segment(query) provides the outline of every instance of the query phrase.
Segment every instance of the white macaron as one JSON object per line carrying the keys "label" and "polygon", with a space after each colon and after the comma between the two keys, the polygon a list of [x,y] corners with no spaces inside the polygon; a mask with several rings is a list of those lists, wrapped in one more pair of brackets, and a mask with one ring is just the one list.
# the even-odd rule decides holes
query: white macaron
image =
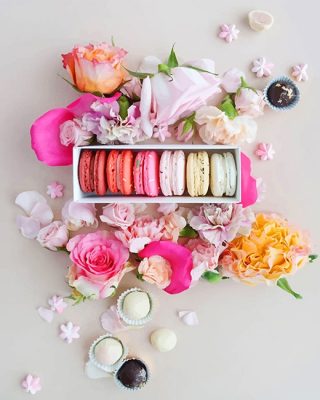
{"label": "white macaron", "polygon": [[226,183],[227,177],[226,172],[225,159],[222,155],[214,152],[211,156],[210,164],[210,186],[213,196],[218,197],[222,197],[226,191]]}
{"label": "white macaron", "polygon": [[226,188],[225,192],[226,196],[234,196],[236,190],[237,176],[236,164],[235,163],[234,156],[229,152],[223,154],[225,162],[226,176]]}

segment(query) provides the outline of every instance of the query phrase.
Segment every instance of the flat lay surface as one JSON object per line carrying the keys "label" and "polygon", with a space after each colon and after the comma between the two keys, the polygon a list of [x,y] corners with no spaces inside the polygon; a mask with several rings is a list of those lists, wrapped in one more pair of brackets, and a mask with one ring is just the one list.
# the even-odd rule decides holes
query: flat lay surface
{"label": "flat lay surface", "polygon": [[[122,332],[117,335],[130,350],[130,355],[143,359],[151,373],[151,381],[138,393],[129,394],[120,389],[109,379],[90,380],[83,374],[90,344],[104,332],[98,319],[108,306],[116,303],[116,297],[69,307],[49,324],[40,318],[36,310],[55,294],[69,295],[65,279],[65,267],[70,261],[64,252],[58,254],[43,249],[35,242],[21,236],[15,224],[18,207],[13,204],[17,194],[26,190],[36,190],[46,196],[55,213],[61,209],[63,202],[72,197],[72,167],[49,167],[39,162],[30,147],[30,126],[37,117],[49,109],[71,103],[78,95],[58,75],[68,76],[61,66],[60,55],[69,51],[75,44],[115,40],[116,44],[128,50],[127,65],[134,71],[145,54],[165,58],[174,42],[176,52],[183,61],[205,57],[214,59],[218,73],[236,67],[245,72],[247,82],[262,91],[271,78],[259,78],[251,71],[253,60],[259,74],[262,56],[275,66],[264,63],[264,74],[272,68],[272,78],[290,74],[294,65],[308,63],[309,80],[297,83],[301,96],[299,104],[292,110],[278,112],[266,107],[264,115],[258,119],[258,134],[254,143],[242,145],[242,151],[252,159],[254,177],[261,177],[265,187],[264,198],[254,206],[254,210],[279,213],[309,233],[313,244],[313,253],[320,253],[319,236],[320,217],[319,210],[319,133],[318,100],[320,89],[320,60],[316,30],[320,8],[312,0],[306,0],[301,7],[294,7],[289,0],[213,2],[208,0],[160,1],[141,0],[117,2],[108,0],[39,1],[2,0],[0,18],[2,58],[0,65],[2,146],[0,175],[2,184],[1,209],[2,254],[1,265],[2,289],[0,307],[2,319],[0,333],[2,357],[0,372],[0,398],[14,400],[28,398],[21,388],[21,381],[29,373],[40,377],[42,389],[35,397],[46,400],[74,398],[103,400],[109,396],[119,400],[134,396],[144,399],[190,399],[249,400],[318,399],[320,394],[319,372],[320,298],[320,261],[307,265],[289,280],[292,286],[304,299],[298,300],[278,288],[259,285],[253,288],[230,280],[215,285],[204,281],[184,293],[172,295],[137,280],[134,274],[127,274],[121,282],[118,293],[135,286],[147,289],[155,299],[154,318],[144,327]],[[150,334],[159,328],[168,328],[176,333],[177,345],[169,353],[156,351],[150,344]],[[270,31],[254,32],[248,25],[247,14],[253,9],[268,10],[276,20]],[[195,310],[200,323],[195,326],[185,326],[178,317],[178,311]],[[235,24],[240,32],[222,32],[239,37],[230,43],[218,37],[220,24]],[[59,187],[51,187],[58,198],[51,201],[46,194],[47,186],[55,180],[65,185],[64,197],[59,198]],[[257,143],[271,143],[273,147],[260,146],[256,155]],[[60,324],[65,324],[61,334]]]}

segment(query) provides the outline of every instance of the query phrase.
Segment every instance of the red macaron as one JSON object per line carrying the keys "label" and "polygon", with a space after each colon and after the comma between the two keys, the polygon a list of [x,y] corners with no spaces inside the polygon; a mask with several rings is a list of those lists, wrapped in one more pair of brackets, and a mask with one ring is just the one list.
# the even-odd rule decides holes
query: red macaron
{"label": "red macaron", "polygon": [[123,150],[119,156],[118,169],[119,184],[119,188],[122,194],[126,195],[130,195],[132,193],[133,187],[133,152],[130,150]]}
{"label": "red macaron", "polygon": [[92,192],[93,191],[92,186],[92,176],[91,174],[92,166],[94,163],[94,154],[95,153],[90,150],[82,150],[80,156],[80,158],[78,168],[78,174],[80,187],[83,192],[88,193]]}
{"label": "red macaron", "polygon": [[107,155],[105,150],[99,150],[95,153],[94,162],[93,173],[94,191],[95,191],[97,195],[102,196],[106,194],[107,189],[106,168]]}
{"label": "red macaron", "polygon": [[108,155],[107,159],[106,170],[107,183],[110,191],[113,193],[117,193],[118,192],[117,181],[117,158],[118,160],[119,151],[115,150],[111,150]]}

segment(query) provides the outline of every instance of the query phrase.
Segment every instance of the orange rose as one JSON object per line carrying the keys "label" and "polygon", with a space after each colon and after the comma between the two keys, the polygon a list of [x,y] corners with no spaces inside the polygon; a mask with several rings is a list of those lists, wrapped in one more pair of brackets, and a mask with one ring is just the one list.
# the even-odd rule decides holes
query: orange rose
{"label": "orange rose", "polygon": [[109,94],[116,90],[125,80],[126,72],[121,63],[127,52],[123,49],[103,43],[96,45],[90,44],[86,46],[74,47],[70,53],[62,55],[64,68],[66,68],[71,77],[74,84],[81,92],[99,92],[105,94]]}
{"label": "orange rose", "polygon": [[159,288],[163,289],[167,287],[170,283],[172,272],[170,264],[167,260],[160,256],[155,255],[148,258],[144,258],[140,263],[138,269],[139,274],[143,280],[149,283],[156,284]]}
{"label": "orange rose", "polygon": [[241,236],[233,240],[222,254],[219,261],[223,274],[226,276],[239,279],[249,284],[255,284],[261,282],[277,281],[281,277],[295,273],[300,268],[308,261],[308,256],[310,252],[310,248],[308,240],[303,233],[289,226],[286,220],[274,215],[258,214],[250,232],[249,236]]}

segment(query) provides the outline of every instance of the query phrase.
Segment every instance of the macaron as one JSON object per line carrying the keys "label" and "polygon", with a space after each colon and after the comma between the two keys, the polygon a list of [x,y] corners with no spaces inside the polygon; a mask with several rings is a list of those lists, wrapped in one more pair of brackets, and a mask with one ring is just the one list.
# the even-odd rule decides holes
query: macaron
{"label": "macaron", "polygon": [[141,151],[137,153],[134,162],[133,169],[134,189],[137,195],[143,195],[145,194],[143,180],[143,167],[145,155],[145,153]]}
{"label": "macaron", "polygon": [[78,168],[78,174],[80,187],[83,192],[88,193],[92,192],[93,191],[92,187],[91,176],[90,172],[92,168],[91,167],[94,161],[94,154],[95,153],[90,150],[82,150],[80,156]]}
{"label": "macaron", "polygon": [[111,150],[108,155],[107,160],[106,168],[107,182],[109,189],[112,193],[116,193],[118,192],[117,179],[117,158],[118,160],[119,151],[115,150]]}
{"label": "macaron", "polygon": [[119,187],[120,192],[124,195],[131,195],[133,188],[133,152],[130,150],[125,150],[118,156],[117,169],[117,176],[119,179]]}
{"label": "macaron", "polygon": [[226,177],[226,188],[225,192],[226,196],[232,196],[235,194],[236,188],[236,182],[237,172],[234,157],[231,152],[228,152],[223,154],[224,159],[225,161]]}
{"label": "macaron", "polygon": [[106,194],[107,189],[106,168],[107,155],[105,150],[98,150],[95,154],[94,161],[93,174],[94,190],[96,194],[101,196]]}
{"label": "macaron", "polygon": [[146,151],[145,153],[143,167],[143,180],[144,190],[146,195],[152,197],[158,196],[160,187],[159,176],[159,157],[157,151]]}
{"label": "macaron", "polygon": [[206,196],[209,186],[209,157],[207,152],[202,151],[197,153],[189,153],[187,160],[187,187],[189,194],[193,197],[202,196]]}
{"label": "macaron", "polygon": [[161,156],[160,161],[160,185],[163,196],[182,195],[185,190],[185,156],[183,151],[179,150],[174,152],[170,151],[164,151]]}
{"label": "macaron", "polygon": [[213,196],[218,197],[222,197],[226,190],[226,172],[225,159],[223,155],[216,153],[212,153],[210,161],[210,188]]}

